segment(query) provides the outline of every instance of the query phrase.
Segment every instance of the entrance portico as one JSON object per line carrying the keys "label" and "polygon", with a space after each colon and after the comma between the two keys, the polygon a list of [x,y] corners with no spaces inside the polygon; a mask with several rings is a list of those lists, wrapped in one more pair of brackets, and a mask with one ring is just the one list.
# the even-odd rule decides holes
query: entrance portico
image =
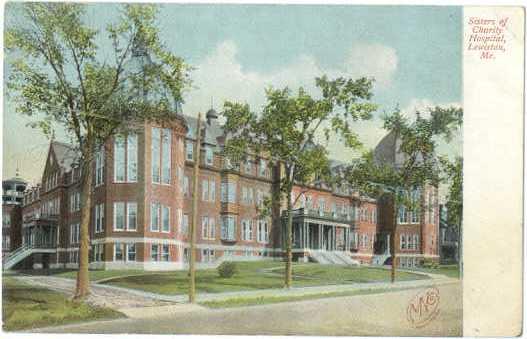
{"label": "entrance portico", "polygon": [[[293,223],[292,227],[293,239],[293,251],[297,253],[312,250],[339,251],[349,251],[351,247],[352,237],[351,233],[353,220],[347,220],[347,217],[325,212],[311,211],[304,209],[293,210]],[[283,231],[283,239],[286,239],[285,228],[284,226]],[[285,214],[284,221],[288,220]]]}

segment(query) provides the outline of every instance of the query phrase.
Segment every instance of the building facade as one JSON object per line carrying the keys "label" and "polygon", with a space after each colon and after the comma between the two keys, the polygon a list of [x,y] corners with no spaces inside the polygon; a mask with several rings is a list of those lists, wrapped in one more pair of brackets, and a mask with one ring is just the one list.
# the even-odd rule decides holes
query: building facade
{"label": "building facade", "polygon": [[15,177],[3,181],[3,192],[2,215],[2,257],[9,254],[13,250],[21,246],[21,212],[24,193],[27,187],[27,182],[18,176],[18,170]]}
{"label": "building facade", "polygon": [[[152,270],[184,269],[188,263],[189,230],[192,219],[191,203],[194,161],[199,161],[200,171],[198,180],[197,261],[201,267],[213,266],[224,260],[281,259],[284,249],[286,209],[275,198],[281,171],[270,166],[265,158],[254,156],[235,166],[222,156],[223,132],[211,109],[203,126],[200,160],[195,158],[194,147],[196,140],[195,119],[178,114],[167,124],[146,123],[126,134],[117,135],[95,154],[90,234],[90,267],[102,269],[133,268]],[[327,261],[331,263],[348,258],[364,264],[386,264],[390,248],[390,201],[384,198],[376,200],[360,196],[349,187],[330,187],[320,183],[315,187],[295,186],[293,193],[293,250],[295,260]],[[78,264],[78,251],[80,236],[80,212],[82,205],[80,189],[81,172],[76,151],[71,145],[51,141],[41,184],[25,190],[21,215],[22,248],[26,249],[26,255],[13,265],[41,268],[58,267],[75,268]],[[418,212],[400,211],[396,250],[400,267],[416,266],[423,258],[437,258],[437,188],[427,187],[415,194],[423,206]],[[261,212],[267,198],[273,200],[271,213],[264,217]]]}

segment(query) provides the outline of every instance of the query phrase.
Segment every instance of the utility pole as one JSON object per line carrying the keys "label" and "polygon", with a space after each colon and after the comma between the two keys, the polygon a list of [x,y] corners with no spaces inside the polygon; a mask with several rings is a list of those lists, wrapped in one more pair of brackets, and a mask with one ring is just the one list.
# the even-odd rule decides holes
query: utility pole
{"label": "utility pole", "polygon": [[197,124],[197,137],[194,148],[194,152],[195,158],[194,157],[193,180],[192,207],[192,222],[190,226],[190,247],[189,270],[189,303],[195,303],[195,265],[196,255],[195,251],[196,241],[196,233],[198,218],[197,207],[198,209],[198,190],[199,168],[200,159],[201,141],[201,113],[198,113]]}

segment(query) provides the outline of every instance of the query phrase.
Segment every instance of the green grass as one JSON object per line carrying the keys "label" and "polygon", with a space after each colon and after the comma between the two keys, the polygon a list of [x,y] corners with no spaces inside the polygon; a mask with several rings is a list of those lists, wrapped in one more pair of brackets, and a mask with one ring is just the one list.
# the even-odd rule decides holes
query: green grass
{"label": "green grass", "polygon": [[[390,281],[390,271],[382,268],[370,267],[358,267],[331,265],[322,265],[312,264],[310,265],[300,265],[293,268],[293,274],[295,278],[307,278],[319,280],[320,285],[353,283],[361,283],[385,281]],[[398,271],[396,274],[396,278],[398,281],[427,279],[428,276]],[[283,274],[284,269],[280,269],[275,272]]]}
{"label": "green grass", "polygon": [[460,278],[459,266],[457,265],[439,265],[439,267],[437,268],[420,268],[410,269],[417,272],[422,272],[436,274],[440,274],[453,278]]}
{"label": "green grass", "polygon": [[106,318],[115,318],[123,316],[120,312],[115,311],[108,308],[92,307],[84,303],[74,302],[68,299],[62,294],[47,289],[26,285],[11,277],[4,275],[2,284],[3,290],[3,299],[2,303],[3,311],[3,329],[6,331],[14,331],[35,328],[60,325],[77,322],[91,320]]}
{"label": "green grass", "polygon": [[[214,293],[238,291],[245,291],[276,288],[283,288],[283,263],[267,261],[261,262],[237,262],[238,273],[230,278],[221,278],[215,269],[198,270],[196,274],[196,284],[198,292]],[[388,281],[390,277],[390,272],[384,269],[364,267],[352,267],[312,264],[294,264],[294,272],[293,286],[297,287],[370,282],[381,281]],[[164,294],[183,294],[188,292],[188,279],[186,271],[175,271],[173,272],[146,272],[141,275],[119,277],[103,282],[106,284]],[[427,279],[424,275],[402,272],[398,272],[397,280],[408,280]],[[268,271],[263,272],[264,268]]]}
{"label": "green grass", "polygon": [[371,289],[352,291],[332,292],[311,294],[294,296],[271,296],[245,297],[233,298],[224,300],[208,301],[199,304],[211,308],[228,308],[246,306],[262,305],[266,304],[287,302],[311,300],[336,297],[353,296],[359,295],[374,294],[403,290],[406,288],[400,288],[392,289],[385,288],[381,289]]}

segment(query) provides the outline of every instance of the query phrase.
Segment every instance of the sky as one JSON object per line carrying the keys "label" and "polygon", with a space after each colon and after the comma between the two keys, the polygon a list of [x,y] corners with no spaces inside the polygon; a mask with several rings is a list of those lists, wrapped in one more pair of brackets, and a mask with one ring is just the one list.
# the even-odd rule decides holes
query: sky
{"label": "sky", "polygon": [[[462,7],[406,6],[304,5],[201,5],[163,4],[158,19],[161,37],[166,46],[195,68],[191,75],[193,87],[185,93],[183,110],[188,116],[207,111],[213,105],[219,112],[225,100],[249,103],[254,112],[260,110],[265,101],[264,90],[270,86],[281,88],[287,86],[295,91],[300,85],[316,96],[315,77],[326,74],[329,78],[366,76],[375,78],[373,102],[380,105],[372,120],[358,123],[353,127],[364,144],[364,149],[373,148],[386,133],[382,128],[381,116],[399,106],[406,115],[413,118],[415,110],[437,105],[462,106]],[[9,96],[4,96],[3,133],[3,178],[14,176],[17,166],[21,176],[33,184],[40,181],[50,141],[39,131],[26,126],[30,118],[18,115]],[[93,4],[88,6],[86,23],[100,28],[102,34],[107,23],[115,21],[117,14],[117,4]],[[343,161],[349,161],[358,154],[333,141],[328,146],[331,157]],[[459,132],[450,144],[441,144],[438,152],[452,156],[461,153],[461,136]],[[109,44],[101,33],[100,44],[103,58],[108,50]],[[16,18],[16,12],[8,6],[5,12],[6,22]],[[57,138],[66,140],[64,135],[58,131]],[[3,79],[10,74],[7,66]],[[11,57],[5,54],[5,62]]]}

